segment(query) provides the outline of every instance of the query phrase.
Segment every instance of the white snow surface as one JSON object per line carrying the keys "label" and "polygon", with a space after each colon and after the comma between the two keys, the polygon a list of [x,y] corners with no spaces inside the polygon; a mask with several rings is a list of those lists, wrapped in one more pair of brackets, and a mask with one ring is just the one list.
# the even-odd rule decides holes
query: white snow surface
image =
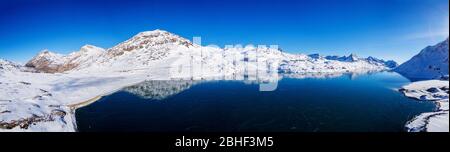
{"label": "white snow surface", "polygon": [[[283,52],[275,48],[250,46],[227,48],[217,48],[197,45],[181,37],[163,30],[142,32],[128,40],[112,48],[106,50],[90,45],[83,46],[80,51],[65,55],[44,51],[33,59],[43,59],[52,66],[77,65],[61,73],[41,73],[25,70],[20,66],[0,59],[0,131],[76,131],[76,124],[73,111],[78,107],[89,104],[102,96],[107,95],[123,88],[148,80],[177,80],[181,79],[192,80],[217,79],[230,80],[243,80],[246,75],[251,82],[271,82],[280,80],[278,73],[288,74],[292,77],[333,76],[348,72],[377,71],[390,69],[385,61],[373,58],[358,58],[352,54],[349,59],[337,58],[313,57],[301,54],[291,54]],[[158,90],[150,90],[139,94],[159,97]]]}
{"label": "white snow surface", "polygon": [[413,98],[418,100],[431,101],[436,103],[438,107],[434,112],[423,113],[413,119],[406,124],[406,128],[411,132],[419,132],[423,131],[430,132],[449,132],[449,111],[448,107],[449,97],[449,80],[428,80],[426,81],[421,81],[412,83],[403,87],[401,90],[405,95],[405,96]]}

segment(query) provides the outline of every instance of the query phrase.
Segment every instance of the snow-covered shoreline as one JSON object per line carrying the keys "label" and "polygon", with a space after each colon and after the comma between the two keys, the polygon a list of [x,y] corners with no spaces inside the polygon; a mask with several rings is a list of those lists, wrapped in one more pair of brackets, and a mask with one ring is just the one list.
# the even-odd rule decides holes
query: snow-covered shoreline
{"label": "snow-covered shoreline", "polygon": [[[28,77],[14,78],[17,80],[7,80],[6,82],[2,79],[1,84],[3,91],[0,96],[2,97],[14,97],[7,100],[9,102],[0,103],[0,110],[2,113],[0,116],[0,131],[36,131],[53,132],[51,131],[64,132],[68,131],[71,132],[76,131],[76,123],[74,113],[77,108],[88,105],[86,102],[93,103],[102,96],[109,94],[121,89],[123,86],[127,86],[135,84],[141,81],[142,75],[134,75],[141,78],[136,79],[131,75],[126,79],[119,77],[110,77],[96,78],[100,80],[102,79],[106,80],[113,79],[117,82],[110,82],[99,84],[87,84],[83,87],[71,88],[70,84],[65,84],[46,82],[49,84],[39,84],[31,79],[26,78]],[[74,81],[90,81],[91,77],[68,78],[68,76],[52,76],[46,75],[46,78],[53,77],[55,78],[50,78],[59,81],[65,78],[67,82]],[[20,82],[25,82],[28,84],[18,90],[17,85],[22,83]],[[45,90],[48,92],[48,96],[43,96],[39,90]],[[53,115],[54,111],[60,112],[60,115]],[[63,89],[58,87],[68,87]]]}
{"label": "snow-covered shoreline", "polygon": [[[0,82],[0,86],[4,92],[0,92],[0,97],[14,97],[6,103],[0,100],[0,112],[7,111],[9,112],[0,114],[0,132],[4,131],[9,132],[72,132],[77,131],[75,113],[76,109],[93,103],[103,97],[122,89],[142,82],[148,80],[166,80],[164,75],[153,74],[143,71],[129,71],[125,72],[110,73],[106,76],[101,73],[87,75],[83,74],[51,74],[41,73],[15,72],[2,75]],[[272,80],[270,74],[267,77],[251,78],[257,81],[277,81],[283,77],[277,77],[276,80]],[[39,89],[45,89],[51,96],[42,96]],[[220,77],[210,77],[211,80],[225,80]],[[11,128],[6,128],[6,123],[12,124],[17,123]],[[27,120],[35,117],[40,118],[37,120]],[[40,117],[51,117],[46,120]],[[321,74],[311,74],[311,76],[316,76]],[[59,115],[53,114],[60,111]],[[229,81],[234,78],[228,78]],[[23,86],[18,88],[17,85]],[[26,107],[34,107],[31,109]]]}
{"label": "snow-covered shoreline", "polygon": [[449,132],[449,81],[443,80],[429,80],[425,81],[414,82],[403,87],[399,90],[407,97],[408,97],[423,101],[429,101],[434,102],[437,106],[436,110],[432,112],[423,113],[417,116],[406,124],[405,126],[409,132]]}

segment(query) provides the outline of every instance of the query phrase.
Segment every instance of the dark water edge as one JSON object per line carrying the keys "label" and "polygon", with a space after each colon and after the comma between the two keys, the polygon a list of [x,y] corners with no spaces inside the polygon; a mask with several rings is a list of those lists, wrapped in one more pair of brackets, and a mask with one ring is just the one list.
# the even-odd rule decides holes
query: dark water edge
{"label": "dark water edge", "polygon": [[78,130],[82,132],[123,131],[168,132],[322,132],[400,132],[405,131],[404,126],[408,120],[421,113],[431,111],[436,107],[432,102],[421,102],[405,97],[395,89],[410,82],[407,79],[395,73],[387,72],[354,76],[345,75],[333,78],[307,78],[303,79],[285,78],[278,82],[278,88],[272,92],[259,92],[257,83],[246,83],[239,81],[208,81],[204,82],[184,81],[150,81],[128,88],[105,97],[90,105],[77,110],[76,114]]}

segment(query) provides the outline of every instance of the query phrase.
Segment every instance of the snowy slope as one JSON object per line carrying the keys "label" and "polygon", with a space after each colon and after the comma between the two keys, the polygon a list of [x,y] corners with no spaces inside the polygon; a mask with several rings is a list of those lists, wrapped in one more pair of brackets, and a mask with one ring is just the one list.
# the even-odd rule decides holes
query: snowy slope
{"label": "snowy slope", "polygon": [[68,65],[72,65],[76,66],[72,69],[70,70],[77,70],[85,68],[90,66],[96,62],[99,57],[100,56],[105,53],[105,50],[102,48],[91,45],[84,45],[78,52],[74,52],[68,55],[66,58],[65,64]]}
{"label": "snowy slope", "polygon": [[438,79],[448,74],[449,70],[449,44],[448,39],[438,44],[433,46],[429,46],[424,49],[418,54],[412,58],[394,70],[408,78],[425,79]]}

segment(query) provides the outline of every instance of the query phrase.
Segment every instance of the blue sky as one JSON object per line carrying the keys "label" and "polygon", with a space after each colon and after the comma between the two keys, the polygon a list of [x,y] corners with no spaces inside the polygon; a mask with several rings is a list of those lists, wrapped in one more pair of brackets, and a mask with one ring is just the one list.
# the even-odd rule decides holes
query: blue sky
{"label": "blue sky", "polygon": [[300,0],[296,1],[278,0],[239,0],[225,0],[221,1],[211,0],[151,0],[147,1],[117,0],[93,0],[89,1],[77,0],[0,0],[0,58],[24,63],[43,49],[49,49],[56,52],[65,54],[77,50],[86,43],[106,48],[111,47],[131,37],[139,32],[157,29],[163,29],[190,39],[194,36],[201,36],[204,45],[213,44],[221,46],[235,44],[278,45],[287,52],[298,53],[319,53],[329,55],[344,55],[355,53],[361,56],[373,56],[403,62],[419,52],[424,47],[435,44],[447,38],[449,34],[449,0]]}

